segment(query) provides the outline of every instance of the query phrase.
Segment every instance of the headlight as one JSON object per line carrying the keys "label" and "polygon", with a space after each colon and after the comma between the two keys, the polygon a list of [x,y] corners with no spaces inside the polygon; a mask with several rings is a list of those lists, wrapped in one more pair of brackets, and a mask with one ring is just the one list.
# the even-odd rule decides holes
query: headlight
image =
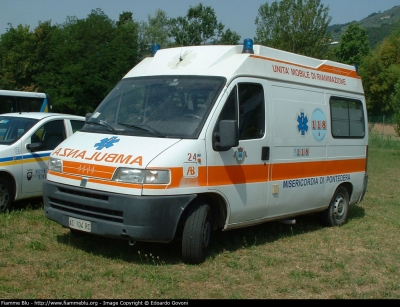
{"label": "headlight", "polygon": [[60,159],[54,158],[50,158],[48,168],[49,166],[49,170],[57,172],[61,172],[62,170],[62,163]]}
{"label": "headlight", "polygon": [[170,175],[169,170],[145,170],[126,168],[119,168],[114,176],[113,180],[121,182],[144,184],[168,184],[170,181]]}

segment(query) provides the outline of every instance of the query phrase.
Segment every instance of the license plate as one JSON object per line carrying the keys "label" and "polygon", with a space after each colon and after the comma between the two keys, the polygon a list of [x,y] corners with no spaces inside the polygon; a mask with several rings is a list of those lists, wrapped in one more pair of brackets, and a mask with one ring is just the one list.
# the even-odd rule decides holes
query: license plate
{"label": "license plate", "polygon": [[91,223],[92,222],[70,217],[69,218],[69,226],[70,228],[79,230],[87,232],[91,232]]}

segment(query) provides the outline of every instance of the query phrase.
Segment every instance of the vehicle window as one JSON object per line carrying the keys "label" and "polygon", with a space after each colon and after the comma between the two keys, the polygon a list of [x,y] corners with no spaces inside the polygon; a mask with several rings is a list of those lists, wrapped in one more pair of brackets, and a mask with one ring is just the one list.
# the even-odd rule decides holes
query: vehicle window
{"label": "vehicle window", "polygon": [[14,97],[6,96],[0,96],[0,114],[12,112],[14,111],[13,108],[13,104],[15,104],[15,99]]}
{"label": "vehicle window", "polygon": [[41,109],[43,101],[43,98],[29,97],[16,97],[17,103],[17,110],[21,111],[22,112],[39,112]]}
{"label": "vehicle window", "polygon": [[177,138],[197,138],[204,124],[211,109],[226,81],[225,78],[209,76],[154,76],[123,79],[107,96],[93,113],[88,122],[82,129],[82,131],[131,135]]}
{"label": "vehicle window", "polygon": [[81,130],[81,129],[85,123],[84,121],[76,120],[70,120],[71,126],[74,134],[77,131]]}
{"label": "vehicle window", "polygon": [[264,93],[262,85],[258,84],[250,83],[240,83],[239,85],[239,139],[243,140],[248,139],[252,139],[261,138],[264,134],[265,121],[264,100]]}
{"label": "vehicle window", "polygon": [[11,144],[18,140],[21,136],[29,130],[38,120],[27,118],[14,117],[10,117],[0,116],[0,144]]}
{"label": "vehicle window", "polygon": [[[265,121],[264,100],[264,94],[262,85],[253,83],[239,83],[231,92],[220,114],[218,122],[221,120],[237,120],[239,124],[239,136],[240,140],[261,138],[264,134]],[[218,132],[218,123],[215,130]]]}
{"label": "vehicle window", "polygon": [[52,150],[66,138],[65,128],[63,120],[53,120],[55,121],[48,122],[41,127],[35,134],[35,135],[39,135],[39,131],[41,134],[41,140],[44,144],[44,149],[42,150]]}
{"label": "vehicle window", "polygon": [[365,136],[365,122],[363,109],[362,102],[358,100],[354,100],[337,97],[331,97],[330,104],[332,128],[332,136],[338,138],[361,138]]}

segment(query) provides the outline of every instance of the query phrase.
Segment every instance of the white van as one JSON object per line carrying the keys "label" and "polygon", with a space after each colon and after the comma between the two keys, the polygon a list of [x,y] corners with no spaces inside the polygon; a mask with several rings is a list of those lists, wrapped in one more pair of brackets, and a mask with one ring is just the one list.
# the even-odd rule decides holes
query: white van
{"label": "white van", "polygon": [[169,242],[175,238],[182,239],[182,255],[184,262],[196,264],[204,261],[210,244],[211,231],[216,229],[229,230],[275,220],[294,223],[294,217],[319,211],[324,225],[335,226],[345,224],[350,204],[357,204],[362,200],[367,188],[367,162],[368,136],[366,107],[361,80],[354,66],[311,58],[254,44],[248,38],[243,45],[231,46],[218,45],[183,47],[158,50],[153,57],[146,58],[126,74],[92,114],[88,114],[83,128],[58,146],[50,157],[48,174],[43,186],[45,216],[76,233],[83,232],[128,240],[133,245],[136,241]]}
{"label": "white van", "polygon": [[18,113],[10,113],[0,114],[0,214],[8,210],[14,201],[30,198],[42,196],[42,187],[47,171],[49,156],[56,146],[83,126],[86,119],[82,116],[55,113],[39,112],[20,112]]}

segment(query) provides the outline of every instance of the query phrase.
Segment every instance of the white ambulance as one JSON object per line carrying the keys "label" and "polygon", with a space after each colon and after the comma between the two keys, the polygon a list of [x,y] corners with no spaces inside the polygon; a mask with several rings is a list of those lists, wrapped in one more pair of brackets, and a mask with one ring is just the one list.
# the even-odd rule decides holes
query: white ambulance
{"label": "white ambulance", "polygon": [[367,162],[368,136],[366,107],[362,83],[355,67],[326,60],[320,60],[253,44],[252,40],[246,39],[243,45],[232,46],[212,45],[173,48],[155,51],[153,56],[146,58],[125,75],[92,114],[88,114],[83,128],[58,146],[51,154],[47,178],[43,186],[45,216],[70,229],[73,234],[86,232],[107,237],[126,239],[131,244],[140,241],[169,243],[175,238],[182,239],[182,256],[184,262],[194,264],[204,262],[210,243],[212,229],[229,230],[275,220],[294,223],[297,215],[320,212],[322,222],[330,227],[345,224],[350,204],[357,204],[362,200],[367,188]]}
{"label": "white ambulance", "polygon": [[56,146],[83,126],[85,122],[85,117],[67,114],[40,112],[16,112],[0,114],[0,214],[10,209],[13,201],[42,196],[42,187],[47,171],[49,156]]}

